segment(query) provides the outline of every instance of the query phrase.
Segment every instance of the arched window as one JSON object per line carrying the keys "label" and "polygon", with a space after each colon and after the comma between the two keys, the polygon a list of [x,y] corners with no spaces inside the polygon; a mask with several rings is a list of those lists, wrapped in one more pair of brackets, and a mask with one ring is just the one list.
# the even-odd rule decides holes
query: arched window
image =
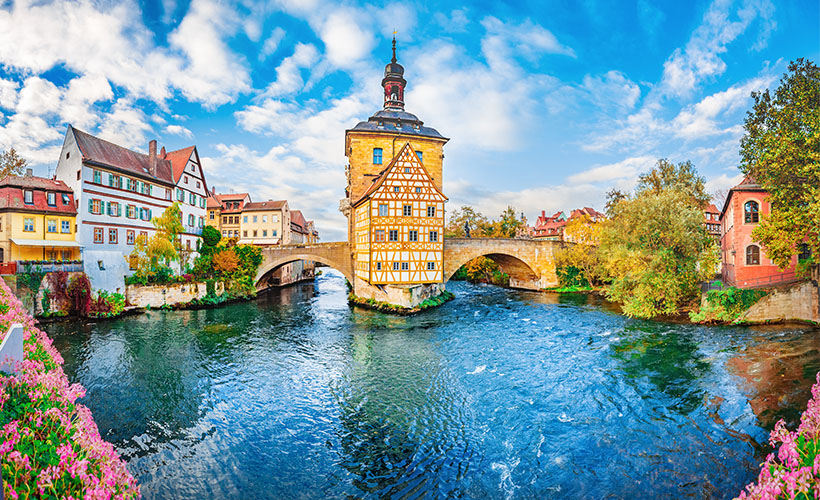
{"label": "arched window", "polygon": [[749,201],[744,204],[745,223],[759,223],[759,204],[755,201]]}
{"label": "arched window", "polygon": [[373,164],[382,164],[382,155],[383,151],[382,148],[374,148],[373,151]]}
{"label": "arched window", "polygon": [[746,265],[760,265],[760,248],[756,245],[749,245],[746,250]]}

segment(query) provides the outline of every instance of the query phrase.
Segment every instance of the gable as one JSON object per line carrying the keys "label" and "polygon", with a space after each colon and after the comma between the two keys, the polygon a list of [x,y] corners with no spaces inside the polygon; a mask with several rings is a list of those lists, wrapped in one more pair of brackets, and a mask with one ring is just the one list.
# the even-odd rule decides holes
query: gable
{"label": "gable", "polygon": [[447,198],[436,186],[426,169],[408,142],[402,148],[396,156],[374,182],[361,198],[355,203],[354,207],[359,205],[367,199],[380,200],[418,200],[446,202]]}

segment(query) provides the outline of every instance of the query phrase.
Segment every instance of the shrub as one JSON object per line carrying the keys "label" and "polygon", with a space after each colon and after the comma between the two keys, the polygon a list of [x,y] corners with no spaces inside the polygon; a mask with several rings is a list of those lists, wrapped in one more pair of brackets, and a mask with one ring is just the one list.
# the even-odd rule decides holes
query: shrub
{"label": "shrub", "polygon": [[705,301],[697,312],[691,312],[689,316],[692,322],[700,323],[721,322],[732,322],[737,320],[743,312],[748,309],[767,293],[763,290],[741,289],[731,287],[723,290],[711,290],[707,293]]}
{"label": "shrub", "polygon": [[560,284],[562,288],[583,287],[589,287],[590,285],[589,281],[584,276],[580,269],[574,266],[561,266],[556,269],[556,273]]}
{"label": "shrub", "polygon": [[239,265],[239,258],[233,249],[227,249],[215,254],[212,259],[213,263],[213,269],[224,276],[228,275],[236,270]]}

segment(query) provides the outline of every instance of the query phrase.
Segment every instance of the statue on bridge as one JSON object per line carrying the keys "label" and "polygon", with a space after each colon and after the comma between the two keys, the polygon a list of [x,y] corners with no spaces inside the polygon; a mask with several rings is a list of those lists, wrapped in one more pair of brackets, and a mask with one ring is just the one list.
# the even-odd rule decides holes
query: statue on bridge
{"label": "statue on bridge", "polygon": [[469,222],[465,221],[464,225],[464,229],[465,237],[467,238],[471,238],[470,233],[470,229]]}

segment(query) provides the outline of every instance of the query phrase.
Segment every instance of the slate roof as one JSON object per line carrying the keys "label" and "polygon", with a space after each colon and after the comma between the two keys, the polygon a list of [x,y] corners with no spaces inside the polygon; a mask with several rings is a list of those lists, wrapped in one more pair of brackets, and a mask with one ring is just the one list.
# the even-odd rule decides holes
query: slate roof
{"label": "slate roof", "polygon": [[378,111],[366,121],[360,122],[350,130],[378,132],[394,134],[397,133],[426,137],[438,138],[444,140],[450,140],[443,136],[436,130],[430,127],[423,126],[423,122],[419,120],[417,116],[402,110],[390,109],[383,109]]}
{"label": "slate roof", "polygon": [[260,211],[277,210],[281,210],[287,202],[284,200],[266,200],[268,201],[246,203],[241,210],[246,211]]}
{"label": "slate roof", "polygon": [[[0,210],[26,212],[51,213],[74,216],[77,212],[74,200],[73,191],[62,181],[36,177],[7,176],[0,181]],[[32,204],[25,204],[23,189],[32,189]],[[47,191],[56,192],[55,205],[48,205],[47,198]],[[62,194],[67,194],[69,203],[63,204]]]}
{"label": "slate roof", "polygon": [[170,161],[157,157],[155,174],[151,173],[151,160],[147,154],[139,153],[79,130],[69,125],[69,131],[73,133],[79,148],[83,156],[83,161],[88,163],[97,164],[104,167],[109,167],[124,173],[156,181],[163,184],[175,185]]}

